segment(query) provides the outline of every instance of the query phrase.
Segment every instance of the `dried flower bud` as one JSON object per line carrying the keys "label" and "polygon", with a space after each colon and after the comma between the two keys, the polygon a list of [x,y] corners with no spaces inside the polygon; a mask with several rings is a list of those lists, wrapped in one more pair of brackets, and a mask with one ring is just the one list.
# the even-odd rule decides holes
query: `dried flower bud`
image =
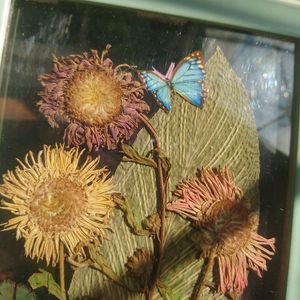
{"label": "dried flower bud", "polygon": [[147,249],[141,248],[137,248],[134,253],[133,256],[129,257],[125,266],[126,266],[130,275],[136,278],[138,278],[139,282],[142,287],[145,287],[152,270],[152,258],[150,254]]}
{"label": "dried flower bud", "polygon": [[158,235],[160,230],[161,225],[161,221],[160,217],[158,213],[156,213],[147,217],[145,221],[143,223],[143,227],[147,230],[152,234],[154,235]]}

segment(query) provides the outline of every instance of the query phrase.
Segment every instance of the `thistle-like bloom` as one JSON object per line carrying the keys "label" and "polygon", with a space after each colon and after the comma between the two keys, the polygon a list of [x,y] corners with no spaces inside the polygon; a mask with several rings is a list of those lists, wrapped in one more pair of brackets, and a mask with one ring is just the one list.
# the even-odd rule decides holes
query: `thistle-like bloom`
{"label": "thistle-like bloom", "polygon": [[248,278],[247,270],[251,269],[255,271],[259,277],[262,277],[262,271],[267,270],[266,261],[271,259],[275,252],[275,238],[267,239],[256,233],[257,223],[256,215],[251,212],[241,189],[236,186],[228,170],[225,168],[220,170],[202,169],[197,175],[197,177],[189,179],[179,184],[174,194],[177,199],[174,202],[167,205],[167,209],[178,213],[190,219],[199,231],[193,234],[192,239],[197,248],[201,249],[206,256],[214,248],[219,271],[219,288],[222,293],[229,291],[233,291],[242,292],[248,284]]}
{"label": "thistle-like bloom", "polygon": [[101,58],[96,50],[80,55],[70,55],[64,58],[58,58],[53,55],[53,69],[51,74],[44,74],[39,77],[44,90],[38,94],[43,98],[38,102],[39,110],[47,117],[49,124],[53,127],[59,127],[58,120],[68,124],[65,130],[64,139],[67,145],[79,145],[86,144],[89,150],[98,150],[99,148],[116,149],[119,142],[128,141],[139,125],[140,115],[149,111],[149,107],[143,100],[144,95],[142,84],[138,81],[134,80],[130,72],[123,70],[131,68],[129,65],[123,64],[113,68],[111,59],[105,58],[111,45],[107,45],[106,49],[102,53]]}
{"label": "thistle-like bloom", "polygon": [[98,168],[99,159],[88,157],[80,164],[82,152],[74,148],[67,152],[62,145],[53,147],[45,146],[35,157],[31,151],[26,155],[23,163],[18,159],[19,165],[14,171],[8,171],[3,177],[3,183],[0,187],[0,193],[3,198],[1,208],[9,211],[15,215],[4,224],[4,230],[16,230],[16,239],[25,238],[25,254],[33,259],[46,259],[47,264],[57,265],[59,257],[59,243],[62,242],[66,248],[68,255],[73,257],[78,256],[85,257],[84,246],[91,243],[100,244],[105,237],[109,224],[111,210],[114,206],[114,199],[118,194],[115,190],[108,172],[105,168]]}

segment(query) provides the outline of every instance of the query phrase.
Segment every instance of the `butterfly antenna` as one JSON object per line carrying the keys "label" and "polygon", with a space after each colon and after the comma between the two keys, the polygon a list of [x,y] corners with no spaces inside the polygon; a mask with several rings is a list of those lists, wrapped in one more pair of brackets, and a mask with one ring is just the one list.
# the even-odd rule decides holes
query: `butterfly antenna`
{"label": "butterfly antenna", "polygon": [[172,62],[169,67],[167,72],[165,76],[166,79],[170,80],[172,76],[175,65],[175,64],[176,63]]}

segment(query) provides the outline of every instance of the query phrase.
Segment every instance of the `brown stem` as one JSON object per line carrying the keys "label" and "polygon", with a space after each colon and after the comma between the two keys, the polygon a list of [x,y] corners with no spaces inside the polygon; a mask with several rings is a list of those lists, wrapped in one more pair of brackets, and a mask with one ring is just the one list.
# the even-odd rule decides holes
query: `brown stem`
{"label": "brown stem", "polygon": [[153,139],[153,145],[155,150],[157,150],[154,155],[154,159],[155,159],[157,163],[156,174],[156,180],[158,189],[157,194],[157,207],[160,215],[161,221],[159,236],[155,238],[154,243],[154,251],[156,259],[154,264],[151,278],[153,279],[149,283],[148,292],[146,296],[146,300],[152,300],[154,295],[155,288],[160,275],[161,265],[163,254],[164,249],[165,233],[165,210],[166,182],[164,182],[162,163],[159,154],[160,146],[159,142],[159,138],[156,131],[146,116],[142,115],[141,118],[147,130]]}
{"label": "brown stem", "polygon": [[59,262],[60,280],[61,294],[61,298],[62,300],[66,300],[67,299],[65,287],[65,269],[64,252],[64,245],[61,240],[59,243]]}
{"label": "brown stem", "polygon": [[143,122],[146,127],[147,130],[154,140],[154,146],[155,148],[159,148],[160,144],[159,143],[159,138],[157,133],[155,129],[150,122],[150,121],[147,116],[144,115],[140,115],[140,118],[142,122]]}
{"label": "brown stem", "polygon": [[198,283],[196,289],[194,300],[200,300],[204,289],[205,288],[205,284],[208,280],[208,278],[212,270],[213,266],[214,259],[215,257],[215,253],[216,249],[214,248],[213,248],[210,253],[206,266],[204,270],[204,274],[202,278]]}

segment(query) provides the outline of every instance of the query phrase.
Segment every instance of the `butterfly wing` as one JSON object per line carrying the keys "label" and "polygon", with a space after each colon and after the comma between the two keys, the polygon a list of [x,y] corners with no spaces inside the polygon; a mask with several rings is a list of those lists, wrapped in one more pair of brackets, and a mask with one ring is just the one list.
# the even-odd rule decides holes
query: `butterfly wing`
{"label": "butterfly wing", "polygon": [[197,51],[192,53],[188,56],[183,59],[176,67],[173,74],[171,81],[172,86],[176,93],[177,93],[190,103],[196,106],[200,107],[203,105],[203,101],[206,95],[206,91],[204,86],[204,82],[205,74],[204,67],[202,61],[202,55],[200,51]]}
{"label": "butterfly wing", "polygon": [[201,107],[203,104],[203,89],[202,85],[197,82],[185,82],[181,83],[177,83],[174,87],[174,90],[183,98],[192,104],[196,106]]}
{"label": "butterfly wing", "polygon": [[146,85],[147,89],[153,94],[158,103],[165,111],[169,111],[171,106],[170,91],[171,93],[170,88],[167,82],[159,76],[151,71],[141,71],[140,74],[143,81]]}

